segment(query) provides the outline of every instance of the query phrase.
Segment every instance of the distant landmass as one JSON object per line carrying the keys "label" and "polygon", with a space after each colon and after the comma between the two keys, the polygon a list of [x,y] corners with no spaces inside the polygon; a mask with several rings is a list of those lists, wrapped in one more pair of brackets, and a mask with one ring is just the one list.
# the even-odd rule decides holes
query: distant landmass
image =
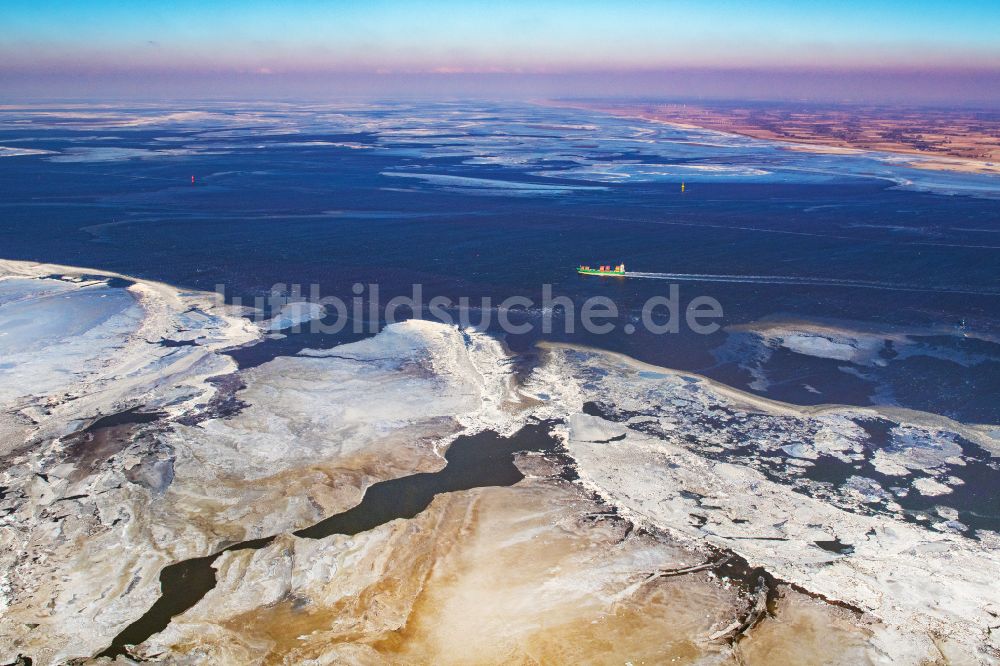
{"label": "distant landmass", "polygon": [[835,104],[721,102],[693,103],[645,101],[572,100],[559,103],[618,115],[699,127],[759,138],[835,148],[893,152],[923,156],[909,163],[913,167],[984,173],[1000,173],[1000,113],[985,109],[922,107],[903,108],[874,105]]}

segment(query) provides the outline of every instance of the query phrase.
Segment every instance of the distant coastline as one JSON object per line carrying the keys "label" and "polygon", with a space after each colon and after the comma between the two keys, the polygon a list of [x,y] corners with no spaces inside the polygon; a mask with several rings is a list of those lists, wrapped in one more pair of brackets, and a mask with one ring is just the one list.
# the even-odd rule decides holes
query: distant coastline
{"label": "distant coastline", "polygon": [[894,110],[881,106],[772,104],[752,103],[699,103],[587,100],[552,100],[544,103],[553,106],[584,109],[689,128],[698,128],[787,143],[790,150],[838,154],[869,151],[900,154],[901,158],[918,157],[904,160],[908,166],[922,169],[1000,175],[1000,114],[967,110],[919,109]]}

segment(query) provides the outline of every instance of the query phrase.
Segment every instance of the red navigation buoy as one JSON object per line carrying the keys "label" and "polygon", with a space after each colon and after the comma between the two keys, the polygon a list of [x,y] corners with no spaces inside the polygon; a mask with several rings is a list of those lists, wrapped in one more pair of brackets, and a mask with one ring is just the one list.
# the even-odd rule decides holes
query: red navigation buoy
{"label": "red navigation buoy", "polygon": [[191,183],[194,184],[195,184],[195,177],[193,174],[191,177]]}

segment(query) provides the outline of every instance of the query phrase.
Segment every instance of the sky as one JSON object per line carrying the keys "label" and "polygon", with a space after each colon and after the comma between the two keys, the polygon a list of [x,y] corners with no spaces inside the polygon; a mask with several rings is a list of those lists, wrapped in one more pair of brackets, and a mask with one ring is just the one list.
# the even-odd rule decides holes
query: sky
{"label": "sky", "polygon": [[497,94],[505,96],[626,95],[836,99],[919,99],[962,102],[1000,101],[1000,1],[904,1],[677,0],[465,0],[266,0],[1,0],[0,15],[0,96],[60,97],[105,91],[108,95],[317,94]]}

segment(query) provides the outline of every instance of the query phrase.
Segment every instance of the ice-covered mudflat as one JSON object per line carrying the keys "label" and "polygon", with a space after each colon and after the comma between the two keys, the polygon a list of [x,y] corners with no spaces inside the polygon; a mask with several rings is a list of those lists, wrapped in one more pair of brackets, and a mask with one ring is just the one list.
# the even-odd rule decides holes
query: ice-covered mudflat
{"label": "ice-covered mudflat", "polygon": [[413,520],[395,520],[353,537],[334,535],[318,541],[284,535],[264,549],[227,552],[217,564],[219,584],[197,605],[140,648],[143,657],[162,664],[182,659],[195,663],[364,663],[460,664],[479,663],[696,663],[711,664],[766,663],[774,657],[807,663],[823,653],[823,643],[836,642],[843,664],[871,663],[879,657],[869,646],[869,630],[848,611],[817,601],[784,585],[777,592],[778,618],[765,629],[734,646],[732,638],[741,619],[749,616],[754,602],[737,585],[722,581],[703,563],[711,556],[656,535],[637,532],[573,485],[553,477],[537,459],[520,459],[530,477],[510,488],[484,488],[440,495]]}
{"label": "ice-covered mudflat", "polygon": [[[773,658],[841,663],[917,663],[938,658],[989,663],[997,656],[993,627],[1000,570],[996,531],[961,524],[962,512],[936,490],[961,486],[964,470],[993,463],[976,454],[996,445],[992,431],[917,412],[836,407],[800,408],[751,396],[699,377],[645,365],[605,352],[552,345],[522,385],[493,394],[504,406],[490,418],[467,421],[464,432],[539,418],[554,420],[579,481],[569,485],[530,454],[518,460],[528,479],[504,491],[483,490],[440,497],[411,521],[397,520],[353,537],[329,536],[317,542],[287,535],[258,550],[247,548],[224,554],[215,564],[220,585],[138,649],[146,657],[184,653],[195,661],[343,660],[460,663],[473,648],[481,660],[676,658],[714,663],[764,663]],[[778,578],[764,619],[747,623],[758,603],[712,564],[718,553],[733,553]],[[448,335],[442,325],[407,321],[361,344],[373,354],[400,354],[399,340],[443,336],[463,360],[469,337]],[[470,648],[463,638],[472,627],[485,627],[492,639]],[[355,344],[309,355],[310,359],[354,357]],[[899,503],[909,493],[932,500],[925,510],[908,510]],[[862,475],[877,467],[893,476],[892,488]],[[505,356],[494,352],[484,358],[504,377]],[[884,443],[870,432],[876,421],[889,433]],[[835,658],[825,653],[830,640],[844,648]]]}
{"label": "ice-covered mudflat", "polygon": [[[45,264],[0,260],[0,425],[30,438],[59,437],[95,418],[139,406],[175,414],[183,413],[210,393],[203,379],[226,372],[234,364],[214,352],[257,339],[260,330],[236,312],[217,303],[213,295],[181,291],[156,282],[134,280],[107,272]],[[16,439],[6,439],[4,454],[18,447]]]}
{"label": "ice-covered mudflat", "polygon": [[[4,262],[0,312],[13,360],[2,380],[8,400],[3,403],[4,440],[0,529],[0,655],[7,662],[23,654],[42,664],[95,655],[149,608],[160,593],[158,573],[169,562],[211,554],[234,542],[302,527],[358,504],[366,487],[377,480],[440,468],[447,442],[464,429],[505,431],[517,425],[502,407],[512,381],[498,343],[482,335],[472,339],[454,329],[417,324],[391,329],[377,339],[338,348],[335,354],[281,358],[239,375],[233,360],[219,351],[258,340],[264,332],[210,296],[78,269]],[[35,338],[34,356],[20,355]]]}
{"label": "ice-covered mudflat", "polygon": [[[827,599],[840,601],[879,620],[873,636],[878,651],[891,659],[911,663],[945,656],[947,660],[993,662],[1000,648],[995,632],[1000,597],[996,486],[1000,469],[990,452],[998,451],[996,429],[965,425],[930,414],[901,410],[828,406],[800,408],[752,396],[696,376],[648,366],[615,354],[551,345],[546,360],[523,389],[549,404],[539,412],[565,419],[568,452],[577,462],[582,481],[633,521],[735,552],[779,578]],[[962,475],[978,465],[976,500],[959,511],[948,494],[965,484]],[[888,488],[863,475],[875,465],[893,476],[893,486]],[[990,529],[973,530],[959,517],[991,516]],[[910,494],[933,497],[909,509],[901,505]],[[888,431],[888,443],[876,438],[873,423]]]}
{"label": "ice-covered mudflat", "polygon": [[156,496],[171,482],[171,453],[136,430],[154,414],[174,418],[203,409],[216,391],[205,379],[231,372],[236,364],[216,351],[255,340],[260,333],[250,322],[205,294],[180,292],[163,284],[131,280],[108,273],[51,265],[1,261],[0,266],[0,429],[2,444],[0,544],[0,653],[6,662],[23,652],[45,663],[94,653],[108,632],[134,612],[135,599],[155,595],[155,576],[172,535],[149,522]]}
{"label": "ice-covered mudflat", "polygon": [[[845,663],[994,662],[1000,586],[996,500],[996,429],[895,408],[798,407],[744,393],[706,379],[595,350],[548,345],[529,369],[489,335],[413,319],[359,342],[281,357],[241,372],[223,350],[260,341],[271,324],[259,328],[210,296],[94,271],[4,261],[0,281],[0,344],[10,365],[0,377],[5,446],[0,481],[0,658],[46,664],[98,655],[163,597],[184,598],[186,588],[158,578],[166,566],[209,556],[216,581],[135,641],[134,655],[169,663],[433,663],[575,661],[679,660],[706,663],[834,662]],[[459,437],[487,434],[500,443],[545,423],[564,449],[516,453],[517,478],[456,486],[407,515],[343,532],[311,533],[312,528],[365,503],[375,485],[413,478],[419,485],[443,469]]]}

